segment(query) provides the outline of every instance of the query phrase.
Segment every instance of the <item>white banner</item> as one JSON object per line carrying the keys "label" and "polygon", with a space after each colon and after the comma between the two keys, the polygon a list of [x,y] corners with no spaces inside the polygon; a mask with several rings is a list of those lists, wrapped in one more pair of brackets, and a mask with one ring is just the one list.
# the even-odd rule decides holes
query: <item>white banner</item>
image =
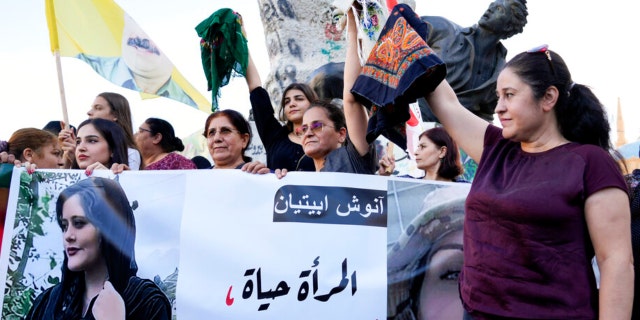
{"label": "white banner", "polygon": [[[387,255],[394,256],[392,264],[404,270],[412,264],[404,253],[415,240],[411,231],[420,225],[420,217],[446,198],[443,193],[434,191],[452,190],[455,197],[465,197],[468,184],[428,184],[415,180],[335,173],[308,173],[292,172],[279,181],[274,175],[252,175],[236,170],[127,171],[117,177],[134,209],[137,230],[135,246],[139,277],[153,280],[167,295],[173,305],[174,319],[382,319],[396,313],[386,309],[396,303],[398,287],[387,283]],[[27,313],[34,298],[45,289],[59,282],[63,254],[62,234],[55,217],[55,202],[60,191],[86,176],[79,170],[41,170],[30,176],[21,170],[14,170],[0,261],[0,276],[4,277],[2,318],[21,317]]]}

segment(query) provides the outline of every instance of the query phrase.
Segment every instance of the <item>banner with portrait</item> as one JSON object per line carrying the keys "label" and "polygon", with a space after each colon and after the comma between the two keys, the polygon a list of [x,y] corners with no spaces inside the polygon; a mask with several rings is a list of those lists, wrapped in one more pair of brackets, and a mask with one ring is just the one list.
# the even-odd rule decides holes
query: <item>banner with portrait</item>
{"label": "banner with portrait", "polygon": [[[273,175],[254,175],[235,170],[128,171],[115,177],[106,172],[94,172],[117,180],[124,190],[134,212],[136,228],[135,251],[139,277],[152,280],[164,291],[172,304],[174,319],[222,318],[236,319],[380,319],[430,305],[428,289],[419,296],[412,295],[410,288],[427,284],[438,290],[448,290],[446,285],[458,281],[454,263],[461,262],[460,205],[469,189],[469,184],[426,183],[419,180],[336,173],[311,173],[293,172],[279,180]],[[2,318],[20,318],[27,313],[33,301],[43,290],[58,283],[64,256],[63,235],[56,218],[57,195],[68,186],[86,177],[81,170],[39,170],[30,175],[22,170],[14,170],[0,261],[0,277],[4,278]],[[446,261],[435,277],[423,265]],[[446,279],[438,283],[429,282],[433,278]],[[460,304],[456,295],[453,302]]]}

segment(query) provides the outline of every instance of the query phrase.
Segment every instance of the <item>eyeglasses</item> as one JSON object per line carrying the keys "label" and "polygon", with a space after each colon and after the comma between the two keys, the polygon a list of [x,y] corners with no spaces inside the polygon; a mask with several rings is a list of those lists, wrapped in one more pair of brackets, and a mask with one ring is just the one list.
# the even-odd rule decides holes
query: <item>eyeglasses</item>
{"label": "eyeglasses", "polygon": [[139,127],[139,132],[149,132],[147,133],[153,134],[153,132],[151,130]]}
{"label": "eyeglasses", "polygon": [[310,125],[306,125],[306,124],[299,127],[295,130],[295,135],[299,137],[306,135],[306,133],[310,130],[315,134],[319,133],[317,132],[322,132],[324,127],[336,128],[333,126],[331,126],[318,121],[313,121]]}
{"label": "eyeglasses", "polygon": [[555,70],[553,66],[551,55],[547,44],[544,44],[526,51],[528,53],[543,53],[545,54],[549,64],[551,70],[553,75],[555,76]]}
{"label": "eyeglasses", "polygon": [[225,127],[221,127],[219,130],[215,128],[210,129],[207,134],[206,138],[214,138],[217,132],[218,133],[223,137],[227,137],[234,132],[236,132],[240,134],[240,131],[236,129]]}

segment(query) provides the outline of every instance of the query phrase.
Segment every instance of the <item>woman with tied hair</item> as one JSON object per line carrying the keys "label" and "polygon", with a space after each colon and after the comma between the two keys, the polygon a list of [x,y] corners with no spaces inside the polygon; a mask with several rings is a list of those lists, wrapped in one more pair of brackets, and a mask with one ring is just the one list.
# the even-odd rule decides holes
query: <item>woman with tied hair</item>
{"label": "woman with tied hair", "polygon": [[251,157],[244,155],[251,142],[252,134],[250,126],[247,120],[237,111],[229,109],[219,111],[215,112],[209,115],[205,122],[205,128],[203,135],[207,140],[207,144],[213,163],[212,169],[240,169],[244,171],[252,173],[264,174],[270,172],[266,165],[258,161],[252,161]]}
{"label": "woman with tied hair", "polygon": [[15,164],[19,165],[23,163],[28,164],[27,169],[32,170],[37,168],[46,169],[55,169],[63,167],[62,151],[58,144],[57,137],[50,132],[35,128],[23,128],[14,132],[7,142],[0,144],[0,153],[4,153],[7,160],[9,155],[15,159]]}
{"label": "woman with tied hair", "polygon": [[[23,128],[14,132],[9,139],[9,141],[0,141],[0,163],[10,163],[16,166],[25,166],[28,173],[33,173],[37,168],[44,169],[54,169],[61,168],[63,164],[62,151],[58,144],[57,136],[47,131],[34,128]],[[9,183],[11,175],[10,171],[3,170],[1,176],[8,179],[0,179],[3,182],[7,181],[7,185],[0,187],[0,237],[3,233],[9,195]]]}
{"label": "woman with tied hair", "polygon": [[144,167],[145,170],[167,170],[190,169],[196,169],[196,165],[189,159],[174,151],[184,151],[184,146],[181,139],[175,136],[174,130],[171,124],[163,119],[153,118],[148,118],[139,128],[135,136],[137,145],[142,155]]}
{"label": "woman with tied hair", "polygon": [[62,191],[56,202],[56,217],[63,234],[64,258],[60,283],[44,291],[37,297],[25,319],[171,319],[171,305],[166,296],[153,281],[136,277],[138,267],[136,263],[134,250],[136,231],[135,220],[133,212],[125,193],[117,182],[109,179],[92,177],[80,181]]}
{"label": "woman with tied hair", "polygon": [[[493,125],[474,115],[462,106],[448,83],[444,80],[436,90],[425,97],[434,113],[454,139],[478,165],[466,203],[464,235],[464,264],[460,279],[460,295],[469,319],[504,318],[564,319],[629,319],[631,315],[634,276],[631,243],[629,202],[625,181],[611,151],[610,127],[602,104],[588,87],[574,82],[563,59],[544,45],[519,54],[506,63],[497,80],[496,91],[498,101],[495,110],[502,128]],[[600,274],[599,288],[592,266],[594,254]]]}
{"label": "woman with tied hair", "polygon": [[[459,178],[463,171],[459,151],[456,143],[442,127],[437,127],[426,130],[419,135],[419,142],[414,153],[417,168],[423,170],[426,174],[420,179],[429,180],[456,182],[468,182]],[[378,172],[381,175],[390,175],[393,171],[395,166],[395,162],[392,155],[385,155],[380,161],[380,168]],[[406,177],[413,178],[411,175],[401,176]]]}
{"label": "woman with tied hair", "polygon": [[[87,114],[90,119],[99,118],[115,122],[123,130],[125,142],[127,147],[128,159],[127,165],[130,170],[139,170],[142,164],[140,152],[137,148],[133,133],[131,112],[128,100],[123,96],[114,92],[102,92],[96,97]],[[65,151],[65,161],[72,159],[75,152],[75,133],[70,129],[62,129],[58,135],[59,140],[62,142],[62,146]]]}
{"label": "woman with tied hair", "polygon": [[[280,100],[279,119],[275,117],[273,107],[268,92],[263,88],[259,73],[250,55],[246,73],[246,80],[249,90],[252,109],[258,133],[266,151],[267,157],[267,166],[272,169],[282,168],[292,171],[316,171],[311,158],[306,157],[302,145],[302,138],[296,134],[296,130],[302,125],[303,114],[314,101],[318,100],[316,93],[309,85],[302,83],[293,83],[286,87]],[[284,125],[279,121],[286,121]]]}

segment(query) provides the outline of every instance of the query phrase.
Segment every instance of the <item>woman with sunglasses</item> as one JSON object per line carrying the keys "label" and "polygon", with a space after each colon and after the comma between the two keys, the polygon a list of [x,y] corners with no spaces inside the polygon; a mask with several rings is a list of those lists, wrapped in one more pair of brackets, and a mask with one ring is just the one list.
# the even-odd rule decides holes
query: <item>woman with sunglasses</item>
{"label": "woman with sunglasses", "polygon": [[[567,319],[630,319],[633,296],[633,261],[631,245],[629,203],[624,179],[611,151],[609,123],[601,103],[588,87],[574,83],[566,64],[559,55],[543,46],[517,55],[507,63],[498,78],[496,91],[498,98],[496,110],[502,129],[475,116],[460,104],[449,84],[445,80],[426,97],[431,109],[454,139],[479,165],[467,199],[464,233],[464,264],[460,280],[461,297],[469,319],[502,318]],[[600,274],[600,281],[598,286],[592,265],[594,254]]]}
{"label": "woman with sunglasses", "polygon": [[305,154],[313,160],[316,171],[373,174],[375,170],[375,150],[372,145],[366,145],[361,152],[351,138],[347,136],[347,124],[344,113],[339,107],[327,102],[314,102],[305,113],[303,119],[303,124],[296,133],[301,137]]}
{"label": "woman with sunglasses", "polygon": [[56,203],[56,217],[63,234],[64,258],[60,283],[44,291],[37,297],[25,319],[171,319],[171,306],[167,297],[153,281],[136,277],[138,267],[135,260],[134,248],[136,228],[133,212],[125,193],[116,181],[105,178],[86,178],[62,191]]}
{"label": "woman with sunglasses", "polygon": [[252,137],[251,129],[249,123],[239,112],[230,109],[220,110],[209,115],[205,122],[205,129],[203,134],[207,141],[207,145],[214,164],[211,169],[240,169],[247,172],[262,174],[269,173],[270,171],[265,164],[257,161],[252,161],[252,158],[245,155],[245,152],[249,145]]}

